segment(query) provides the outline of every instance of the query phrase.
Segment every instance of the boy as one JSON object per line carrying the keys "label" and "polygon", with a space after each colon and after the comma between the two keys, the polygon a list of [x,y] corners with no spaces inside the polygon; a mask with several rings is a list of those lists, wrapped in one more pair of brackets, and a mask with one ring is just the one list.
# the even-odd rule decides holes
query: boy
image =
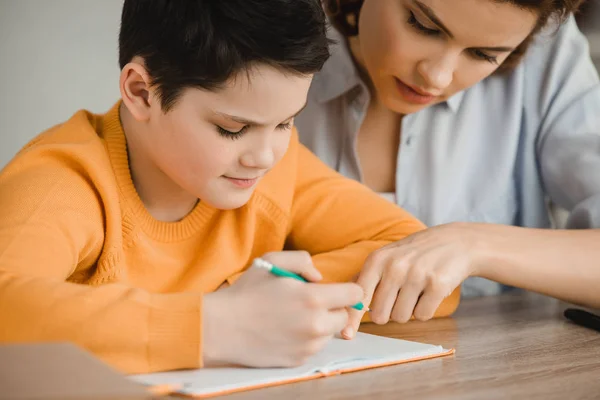
{"label": "boy", "polygon": [[[0,175],[0,342],[47,341],[74,341],[125,373],[140,373],[232,363],[257,367],[296,366],[320,349],[348,320],[346,308],[362,300],[363,291],[350,281],[371,251],[423,228],[421,224],[408,214],[359,185],[329,170],[298,143],[292,120],[304,106],[312,76],[329,56],[323,15],[319,0],[242,0],[212,1],[124,0],[120,37],[121,99],[105,116],[79,111],[70,120],[43,133],[26,146]],[[255,268],[244,272],[255,257],[262,257],[322,285],[277,278]],[[354,198],[350,204],[341,199]]]}

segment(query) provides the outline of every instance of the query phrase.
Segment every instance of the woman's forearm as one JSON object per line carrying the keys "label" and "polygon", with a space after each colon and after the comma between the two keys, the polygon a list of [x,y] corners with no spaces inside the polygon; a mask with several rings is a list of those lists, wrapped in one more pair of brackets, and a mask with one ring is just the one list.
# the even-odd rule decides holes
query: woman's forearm
{"label": "woman's forearm", "polygon": [[542,293],[570,302],[600,309],[600,230],[550,230],[522,228],[498,225],[476,224],[481,234],[478,246],[480,256],[477,271],[479,276],[508,285]]}

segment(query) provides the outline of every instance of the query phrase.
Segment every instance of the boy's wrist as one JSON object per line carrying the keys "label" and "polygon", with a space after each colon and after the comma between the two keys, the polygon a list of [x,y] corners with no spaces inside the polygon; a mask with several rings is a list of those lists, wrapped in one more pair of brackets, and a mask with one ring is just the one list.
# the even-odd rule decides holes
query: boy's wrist
{"label": "boy's wrist", "polygon": [[203,299],[202,324],[202,343],[200,357],[203,367],[210,367],[225,363],[228,359],[225,351],[227,342],[227,330],[222,328],[223,315],[220,313],[225,309],[221,304],[223,299],[221,293],[213,292],[214,293],[205,294]]}

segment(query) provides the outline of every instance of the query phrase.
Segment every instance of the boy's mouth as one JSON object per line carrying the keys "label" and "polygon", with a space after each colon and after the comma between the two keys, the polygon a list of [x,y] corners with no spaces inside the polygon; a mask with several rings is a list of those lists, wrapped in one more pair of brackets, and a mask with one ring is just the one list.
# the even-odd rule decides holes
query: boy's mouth
{"label": "boy's mouth", "polygon": [[237,187],[245,189],[249,188],[255,185],[260,178],[260,175],[259,177],[249,178],[238,178],[226,176],[224,174],[223,178],[224,178]]}

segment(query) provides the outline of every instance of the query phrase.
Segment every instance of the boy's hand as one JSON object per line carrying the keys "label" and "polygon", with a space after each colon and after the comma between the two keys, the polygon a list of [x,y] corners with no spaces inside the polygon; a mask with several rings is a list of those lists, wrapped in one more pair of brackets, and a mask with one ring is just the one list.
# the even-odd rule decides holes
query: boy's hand
{"label": "boy's hand", "polygon": [[[443,300],[466,278],[478,275],[481,262],[478,231],[473,224],[452,223],[427,229],[375,251],[367,260],[357,280],[365,292],[365,305],[369,305],[371,320],[378,324],[384,324],[391,320],[397,322],[406,322],[414,315],[416,319],[425,320],[432,318]],[[349,339],[355,335],[359,327],[364,311],[350,310],[349,324],[342,332],[343,337]]]}
{"label": "boy's hand", "polygon": [[[262,269],[250,268],[234,285],[205,296],[203,322],[203,357],[205,365],[220,363],[230,363],[254,367],[291,367],[301,365],[311,356],[321,350],[330,339],[344,328],[349,320],[346,308],[362,300],[363,292],[359,285],[351,283],[337,284],[323,284],[307,283],[288,278],[277,277]],[[265,255],[264,259],[280,267],[301,275],[310,282],[318,282],[322,276],[313,265],[307,252],[278,252]]]}

